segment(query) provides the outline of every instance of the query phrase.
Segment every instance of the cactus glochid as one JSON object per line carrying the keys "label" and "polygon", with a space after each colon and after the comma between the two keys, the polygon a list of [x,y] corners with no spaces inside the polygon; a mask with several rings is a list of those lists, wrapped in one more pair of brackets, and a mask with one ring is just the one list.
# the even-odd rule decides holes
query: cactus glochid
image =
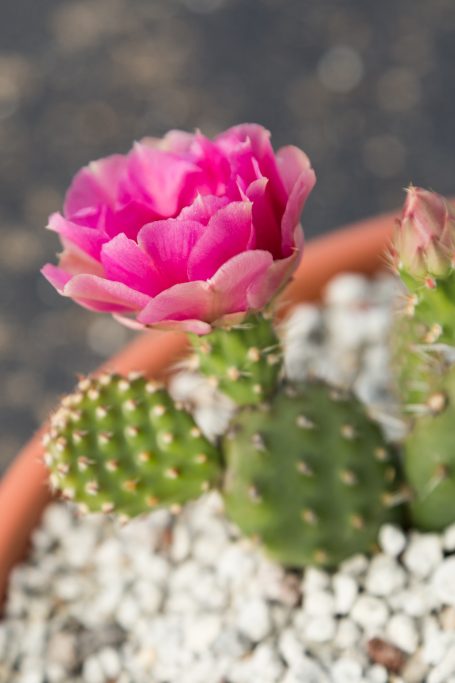
{"label": "cactus glochid", "polygon": [[114,512],[127,516],[137,515],[162,505],[179,505],[198,496],[219,480],[221,472],[220,453],[201,433],[190,414],[176,406],[164,388],[136,374],[127,378],[114,374],[107,374],[82,380],[73,394],[66,397],[57,411],[51,418],[50,429],[44,440],[46,453],[45,460],[51,471],[51,484],[62,491],[64,496],[79,503],[82,510]]}
{"label": "cactus glochid", "polygon": [[333,566],[351,554],[370,550],[376,541],[378,530],[384,522],[400,520],[400,476],[394,450],[386,444],[377,425],[372,422],[356,399],[318,382],[304,386],[290,387],[276,395],[269,403],[244,409],[237,414],[223,443],[227,470],[224,493],[228,513],[245,534],[258,538],[274,558],[290,566],[313,564]]}

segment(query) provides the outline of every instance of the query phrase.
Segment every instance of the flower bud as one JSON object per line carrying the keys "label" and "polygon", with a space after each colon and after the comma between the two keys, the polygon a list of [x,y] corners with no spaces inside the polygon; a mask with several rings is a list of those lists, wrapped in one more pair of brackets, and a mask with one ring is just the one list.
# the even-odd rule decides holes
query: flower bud
{"label": "flower bud", "polygon": [[416,279],[446,278],[453,268],[455,252],[455,213],[445,198],[438,194],[416,187],[410,186],[407,191],[407,195],[401,218],[398,222],[393,239],[392,252],[394,264],[397,270],[407,274]]}

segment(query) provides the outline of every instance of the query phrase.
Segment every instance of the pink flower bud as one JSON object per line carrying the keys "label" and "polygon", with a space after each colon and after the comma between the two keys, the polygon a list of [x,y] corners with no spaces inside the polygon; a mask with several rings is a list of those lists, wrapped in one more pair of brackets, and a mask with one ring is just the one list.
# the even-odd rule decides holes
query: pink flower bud
{"label": "pink flower bud", "polygon": [[175,328],[200,334],[207,334],[214,326],[263,308],[290,278],[301,258],[303,239],[299,216],[315,182],[315,176],[306,154],[292,145],[274,152],[268,131],[256,124],[243,124],[230,129],[211,140],[200,134],[171,131],[161,139],[148,138],[136,144],[128,154],[111,156],[91,163],[77,174],[68,190],[62,214],[52,214],[48,227],[58,233],[64,248],[58,267],[47,263],[42,272],[60,293],[93,310],[112,313],[130,326]]}
{"label": "pink flower bud", "polygon": [[401,220],[398,221],[393,240],[392,253],[394,264],[397,270],[414,278],[430,281],[434,278],[443,278],[448,276],[454,266],[455,246],[455,213],[445,198],[438,194],[412,186],[408,188]]}

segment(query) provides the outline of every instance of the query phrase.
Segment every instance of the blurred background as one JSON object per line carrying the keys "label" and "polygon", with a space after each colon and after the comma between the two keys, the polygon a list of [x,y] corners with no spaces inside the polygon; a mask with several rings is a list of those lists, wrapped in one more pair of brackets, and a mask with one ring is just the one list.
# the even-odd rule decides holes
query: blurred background
{"label": "blurred background", "polygon": [[108,317],[92,314],[59,297],[38,273],[42,263],[53,259],[59,248],[56,236],[43,230],[49,213],[60,208],[65,189],[76,170],[92,159],[117,151],[126,153],[132,141],[148,134],[157,136],[174,127],[191,130],[198,127],[210,135],[241,121],[257,121],[272,130],[274,146],[295,143],[307,151],[318,173],[318,185],[304,213],[307,237],[334,229],[338,225],[400,205],[403,187],[411,181],[453,195],[455,182],[454,126],[455,116],[455,0],[97,0],[3,0],[0,11],[0,473],[50,409],[59,394],[72,388],[76,372],[87,372],[126,342],[128,333]]}

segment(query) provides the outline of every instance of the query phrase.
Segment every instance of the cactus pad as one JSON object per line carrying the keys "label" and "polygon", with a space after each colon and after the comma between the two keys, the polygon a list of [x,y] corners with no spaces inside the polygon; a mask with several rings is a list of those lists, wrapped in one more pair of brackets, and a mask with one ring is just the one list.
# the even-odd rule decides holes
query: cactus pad
{"label": "cactus pad", "polygon": [[244,533],[260,540],[272,556],[287,566],[300,566],[311,564],[333,566],[353,553],[368,551],[375,543],[379,528],[384,522],[400,520],[401,507],[396,504],[400,497],[400,480],[394,451],[384,441],[378,426],[369,419],[359,401],[318,382],[306,386],[288,387],[274,397],[271,403],[245,408],[238,413],[223,444],[227,465],[225,497],[228,512]]}
{"label": "cactus pad", "polygon": [[50,429],[44,439],[45,461],[51,471],[51,486],[62,491],[64,497],[78,502],[82,510],[114,512],[129,516],[135,516],[161,505],[179,505],[190,499],[196,498],[220,478],[221,467],[219,451],[202,434],[189,414],[175,405],[165,389],[139,375],[132,375],[128,379],[116,374],[106,374],[101,376],[84,379],[80,382],[75,393],[66,397],[51,419]]}
{"label": "cactus pad", "polygon": [[452,366],[439,390],[429,397],[426,407],[426,415],[420,415],[405,443],[405,473],[415,497],[411,505],[411,513],[414,523],[422,529],[431,530],[440,530],[455,522],[455,451],[453,434],[455,418],[455,366]]}
{"label": "cactus pad", "polygon": [[227,330],[220,328],[203,337],[193,337],[191,341],[196,355],[198,371],[213,381],[220,390],[231,398],[239,405],[255,404],[265,399],[276,387],[281,366],[281,349],[271,320],[261,314],[251,314],[242,323]]}

